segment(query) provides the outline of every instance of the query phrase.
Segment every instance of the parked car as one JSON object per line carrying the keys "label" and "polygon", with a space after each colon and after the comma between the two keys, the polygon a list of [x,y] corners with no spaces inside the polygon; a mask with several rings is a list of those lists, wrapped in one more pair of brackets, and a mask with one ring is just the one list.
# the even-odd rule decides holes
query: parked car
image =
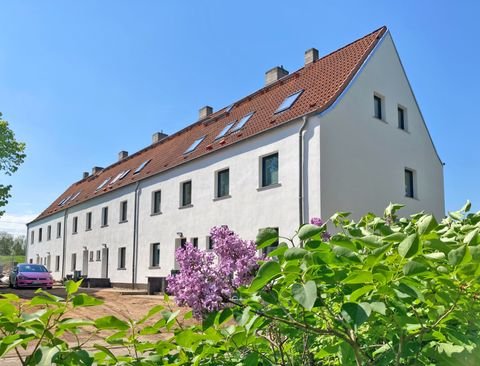
{"label": "parked car", "polygon": [[53,278],[45,266],[40,264],[30,264],[22,263],[24,264],[19,264],[14,268],[10,274],[10,287],[16,288],[23,287],[46,287],[47,289],[51,289],[53,285]]}

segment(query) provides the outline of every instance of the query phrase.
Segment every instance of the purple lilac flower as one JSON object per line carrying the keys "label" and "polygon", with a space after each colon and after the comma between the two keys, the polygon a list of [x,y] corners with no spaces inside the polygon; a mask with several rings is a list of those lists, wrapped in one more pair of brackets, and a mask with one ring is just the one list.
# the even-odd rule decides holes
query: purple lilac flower
{"label": "purple lilac flower", "polygon": [[323,220],[322,222],[321,218],[316,217],[312,217],[310,221],[310,222],[312,225],[321,226],[323,225]]}

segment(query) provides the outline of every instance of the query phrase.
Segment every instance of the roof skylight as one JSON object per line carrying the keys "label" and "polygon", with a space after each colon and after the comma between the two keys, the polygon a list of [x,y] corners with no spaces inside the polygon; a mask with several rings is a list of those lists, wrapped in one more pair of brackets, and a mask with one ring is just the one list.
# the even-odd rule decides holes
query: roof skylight
{"label": "roof skylight", "polygon": [[143,169],[151,160],[152,159],[149,159],[145,161],[134,171],[133,175],[134,173],[134,175],[140,173]]}
{"label": "roof skylight", "polygon": [[205,138],[207,136],[204,136],[194,141],[194,143],[183,153],[186,154],[193,152],[200,144]]}
{"label": "roof skylight", "polygon": [[109,177],[103,181],[103,183],[98,186],[96,190],[97,191],[101,189],[108,183],[111,178],[112,177]]}
{"label": "roof skylight", "polygon": [[235,121],[226,125],[219,134],[215,137],[216,140],[226,135],[235,122]]}
{"label": "roof skylight", "polygon": [[275,112],[275,114],[278,113],[282,112],[291,108],[301,94],[302,94],[303,90],[301,90],[287,97],[283,102],[278,108]]}
{"label": "roof skylight", "polygon": [[234,105],[235,104],[232,104],[228,106],[226,110],[226,113],[228,113],[233,109]]}
{"label": "roof skylight", "polygon": [[121,171],[109,184],[109,185],[113,185],[116,182],[122,179],[129,173],[131,169],[129,169],[127,170]]}
{"label": "roof skylight", "polygon": [[75,200],[80,194],[81,192],[81,190],[77,192],[70,200],[71,201]]}
{"label": "roof skylight", "polygon": [[71,196],[69,196],[63,199],[59,202],[58,206],[62,206]]}
{"label": "roof skylight", "polygon": [[246,115],[234,126],[230,132],[235,132],[241,130],[252,116],[255,113],[253,112],[250,113]]}

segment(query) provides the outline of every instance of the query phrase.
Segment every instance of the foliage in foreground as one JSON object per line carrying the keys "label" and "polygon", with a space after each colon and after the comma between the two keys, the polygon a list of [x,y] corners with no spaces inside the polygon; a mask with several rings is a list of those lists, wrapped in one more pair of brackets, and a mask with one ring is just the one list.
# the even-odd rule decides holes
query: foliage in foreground
{"label": "foliage in foreground", "polygon": [[[124,321],[112,316],[90,321],[69,319],[67,311],[73,306],[97,305],[99,301],[87,295],[74,293],[79,283],[67,283],[68,296],[64,301],[42,291],[31,302],[22,303],[12,295],[5,295],[0,302],[0,330],[5,335],[0,342],[0,356],[31,344],[28,358],[23,359],[24,364],[101,365],[123,364],[128,365],[424,365],[479,365],[478,335],[480,328],[478,296],[480,268],[480,213],[469,213],[468,203],[461,211],[452,213],[439,224],[429,214],[417,214],[408,219],[395,219],[395,211],[402,206],[390,204],[383,218],[368,214],[357,222],[349,221],[343,212],[335,215],[328,221],[339,229],[328,241],[325,225],[303,225],[293,238],[288,239],[269,255],[272,260],[264,261],[250,284],[237,289],[235,294],[224,298],[222,309],[204,315],[201,324],[185,328],[177,315],[159,305],[151,310],[144,319]],[[88,353],[80,343],[72,347],[62,339],[69,333],[79,337],[86,327],[105,340]],[[277,240],[275,231],[264,230],[257,239],[257,248],[262,249]]]}

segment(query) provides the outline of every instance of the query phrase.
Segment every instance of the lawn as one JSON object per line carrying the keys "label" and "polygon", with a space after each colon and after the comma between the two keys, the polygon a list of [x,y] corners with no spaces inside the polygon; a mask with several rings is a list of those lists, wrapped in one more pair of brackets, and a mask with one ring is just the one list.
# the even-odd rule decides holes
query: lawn
{"label": "lawn", "polygon": [[0,256],[0,265],[11,263],[13,257],[13,261],[19,263],[23,263],[25,260],[25,256]]}

